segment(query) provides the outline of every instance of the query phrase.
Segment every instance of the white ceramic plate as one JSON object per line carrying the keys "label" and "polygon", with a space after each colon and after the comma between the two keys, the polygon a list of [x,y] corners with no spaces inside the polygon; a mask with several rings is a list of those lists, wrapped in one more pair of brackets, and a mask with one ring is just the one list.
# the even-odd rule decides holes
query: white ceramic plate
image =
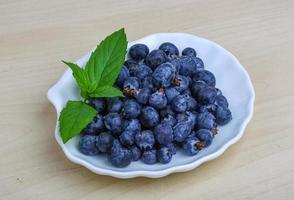
{"label": "white ceramic plate", "polygon": [[[57,120],[55,131],[55,138],[67,157],[73,162],[84,166],[95,173],[105,175],[121,178],[130,178],[140,176],[155,178],[162,177],[175,172],[184,172],[195,168],[206,161],[211,160],[219,156],[230,146],[241,138],[247,125],[253,114],[253,110],[255,94],[249,75],[244,68],[232,54],[217,44],[208,40],[193,35],[181,33],[159,33],[150,35],[136,41],[129,43],[129,47],[136,43],[141,43],[145,44],[152,50],[159,47],[162,42],[172,42],[179,48],[180,52],[186,47],[192,47],[197,50],[197,54],[204,62],[205,68],[213,72],[216,77],[216,87],[220,88],[229,101],[231,111],[232,111],[233,120],[228,124],[219,128],[219,132],[209,147],[201,151],[195,156],[190,157],[185,155],[179,150],[169,164],[164,164],[146,165],[140,161],[132,162],[127,168],[116,168],[110,165],[105,156],[101,155],[92,157],[81,154],[78,149],[79,136],[75,137],[65,144],[61,141],[58,122]],[[48,99],[55,107],[58,118],[62,109],[68,100],[80,100],[79,90],[72,75],[71,70],[68,68],[61,78],[48,92]],[[90,52],[75,62],[80,66],[84,66],[90,56]]]}

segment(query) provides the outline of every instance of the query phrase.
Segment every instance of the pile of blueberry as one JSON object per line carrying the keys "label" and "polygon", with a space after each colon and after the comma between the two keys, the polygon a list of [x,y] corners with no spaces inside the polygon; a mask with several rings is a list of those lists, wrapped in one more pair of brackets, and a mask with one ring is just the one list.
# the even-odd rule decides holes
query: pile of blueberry
{"label": "pile of blueberry", "polygon": [[185,48],[180,57],[178,48],[174,44],[167,42],[160,45],[159,49],[149,52],[149,48],[143,44],[134,44],[129,51],[129,58],[125,63],[117,79],[116,85],[124,92],[126,98],[108,98],[90,99],[89,104],[97,110],[99,114],[94,119],[82,132],[82,138],[79,144],[80,151],[84,154],[93,156],[105,152],[111,164],[117,167],[124,167],[140,159],[147,164],[154,164],[158,162],[165,164],[170,162],[177,149],[181,148],[187,155],[192,156],[196,154],[202,149],[210,145],[217,131],[217,126],[226,124],[232,119],[227,100],[222,94],[221,90],[215,87],[216,81],[215,76],[209,71],[204,69],[204,63],[197,55],[195,50],[189,47]]}

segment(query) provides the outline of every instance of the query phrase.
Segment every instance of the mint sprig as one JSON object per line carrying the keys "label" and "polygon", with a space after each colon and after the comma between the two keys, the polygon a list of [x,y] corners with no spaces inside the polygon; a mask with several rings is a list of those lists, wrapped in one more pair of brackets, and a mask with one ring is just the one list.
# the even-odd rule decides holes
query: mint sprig
{"label": "mint sprig", "polygon": [[81,132],[93,119],[97,114],[95,109],[85,103],[90,97],[117,97],[115,96],[123,97],[123,94],[120,90],[113,86],[122,67],[125,59],[127,44],[127,38],[124,29],[120,29],[105,38],[96,48],[92,53],[84,69],[74,63],[62,61],[71,68],[74,77],[79,87],[83,101],[68,101],[65,108],[64,107],[59,117],[61,137],[64,143]]}

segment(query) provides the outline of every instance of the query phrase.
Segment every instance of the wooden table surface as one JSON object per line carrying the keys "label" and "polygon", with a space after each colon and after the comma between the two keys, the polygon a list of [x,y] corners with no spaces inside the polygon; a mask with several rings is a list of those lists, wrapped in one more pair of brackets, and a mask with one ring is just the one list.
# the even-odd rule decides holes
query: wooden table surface
{"label": "wooden table surface", "polygon": [[[24,1],[12,0],[6,1],[0,0],[0,176],[0,200],[65,199],[69,200],[78,199],[120,199],[162,199],[166,200],[177,199],[223,199],[227,200],[250,199],[273,199],[277,200],[294,198],[294,70],[293,62],[294,36],[294,0],[223,1],[214,0],[200,1],[191,0],[179,1],[175,0],[163,1],[154,0],[142,1],[125,1],[94,0],[88,1],[52,0],[48,1],[28,0]],[[194,170],[184,173],[176,173],[160,179],[139,178],[124,180],[94,174],[86,169],[67,160],[54,138],[53,132],[56,118],[55,110],[46,97],[46,92],[60,77],[67,67],[59,61],[64,60],[74,61],[87,52],[108,34],[121,27],[126,27],[129,42],[154,32],[188,32],[215,41],[233,53],[246,68],[252,79],[256,93],[255,112],[243,138],[217,159],[204,164]]]}

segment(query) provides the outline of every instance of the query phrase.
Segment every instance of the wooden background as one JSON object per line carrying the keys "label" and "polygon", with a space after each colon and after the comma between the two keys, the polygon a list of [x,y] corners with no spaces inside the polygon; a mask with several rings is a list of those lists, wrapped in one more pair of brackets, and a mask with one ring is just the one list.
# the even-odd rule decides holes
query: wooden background
{"label": "wooden background", "polygon": [[[162,1],[158,0],[134,1],[93,0],[89,1],[65,0],[0,0],[0,176],[0,200],[64,199],[68,200],[117,199],[121,200],[128,199],[199,199],[203,200],[274,199],[294,199],[294,68],[293,64],[294,44],[294,0],[225,1],[213,0],[176,0]],[[108,34],[121,27],[125,27],[130,41],[154,32],[186,32],[201,36],[215,41],[233,53],[247,69],[252,79],[256,92],[255,112],[243,138],[217,159],[207,163],[190,172],[173,174],[160,179],[137,178],[128,180],[122,180],[94,174],[84,168],[68,161],[55,141],[53,134],[55,123],[55,110],[46,98],[47,89],[58,80],[67,67],[60,60],[74,61],[87,52]]]}

